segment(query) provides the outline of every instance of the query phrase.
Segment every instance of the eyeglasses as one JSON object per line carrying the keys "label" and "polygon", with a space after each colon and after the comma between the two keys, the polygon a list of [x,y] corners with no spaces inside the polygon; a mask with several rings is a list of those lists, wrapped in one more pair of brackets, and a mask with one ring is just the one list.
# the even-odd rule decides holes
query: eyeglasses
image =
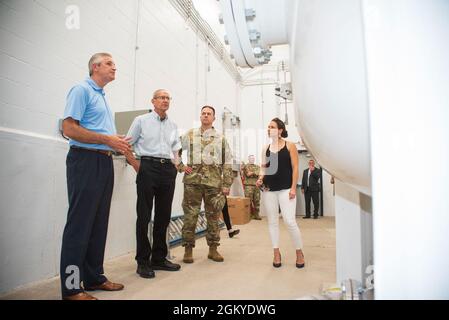
{"label": "eyeglasses", "polygon": [[165,96],[158,96],[156,97],[155,98],[155,99],[164,100],[166,100],[171,101],[172,99],[171,97]]}

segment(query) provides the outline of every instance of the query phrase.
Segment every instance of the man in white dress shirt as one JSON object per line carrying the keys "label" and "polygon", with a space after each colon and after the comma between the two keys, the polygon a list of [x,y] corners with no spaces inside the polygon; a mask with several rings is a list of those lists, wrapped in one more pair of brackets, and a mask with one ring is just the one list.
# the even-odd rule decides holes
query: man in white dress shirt
{"label": "man in white dress shirt", "polygon": [[[171,99],[170,93],[164,89],[155,90],[151,101],[154,107],[152,112],[136,117],[131,126],[127,135],[131,139],[130,144],[134,146],[134,150],[140,161],[135,159],[131,152],[125,155],[127,159],[137,172],[136,182],[137,186],[137,210],[136,233],[137,246],[135,259],[138,265],[136,272],[143,278],[154,278],[154,270],[178,271],[181,265],[172,263],[166,259],[168,251],[166,240],[166,233],[171,217],[172,202],[175,188],[175,182],[177,171],[175,164],[178,158],[178,151],[181,147],[177,125],[167,117]],[[148,238],[148,226],[151,219],[151,214],[154,200],[155,206],[152,247]]]}

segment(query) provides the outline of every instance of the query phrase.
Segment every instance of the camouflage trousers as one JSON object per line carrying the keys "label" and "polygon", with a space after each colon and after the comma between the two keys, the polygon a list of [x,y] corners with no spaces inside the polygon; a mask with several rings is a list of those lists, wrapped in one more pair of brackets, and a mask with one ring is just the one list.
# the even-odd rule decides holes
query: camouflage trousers
{"label": "camouflage trousers", "polygon": [[206,237],[208,246],[219,246],[220,237],[219,220],[219,216],[224,206],[226,200],[220,188],[216,188],[203,185],[184,184],[184,196],[182,206],[184,213],[184,222],[182,230],[182,246],[195,246],[195,229],[196,231],[198,217],[201,207],[202,200],[204,200],[205,214],[207,222],[207,230]]}
{"label": "camouflage trousers", "polygon": [[244,191],[245,197],[249,198],[252,203],[252,207],[255,209],[251,213],[251,217],[259,217],[260,203],[260,189],[253,185],[245,185],[244,187]]}

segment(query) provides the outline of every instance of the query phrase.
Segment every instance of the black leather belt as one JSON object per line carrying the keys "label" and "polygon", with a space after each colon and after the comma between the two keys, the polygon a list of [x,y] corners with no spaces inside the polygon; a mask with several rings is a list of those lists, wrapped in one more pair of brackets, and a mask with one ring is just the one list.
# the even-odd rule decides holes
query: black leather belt
{"label": "black leather belt", "polygon": [[140,159],[143,160],[147,160],[163,164],[172,164],[171,159],[161,158],[154,157],[148,156],[141,156]]}
{"label": "black leather belt", "polygon": [[77,146],[71,146],[72,149],[75,149],[88,151],[100,153],[108,156],[112,156],[113,152],[113,151],[108,150],[104,150],[98,149],[88,148]]}

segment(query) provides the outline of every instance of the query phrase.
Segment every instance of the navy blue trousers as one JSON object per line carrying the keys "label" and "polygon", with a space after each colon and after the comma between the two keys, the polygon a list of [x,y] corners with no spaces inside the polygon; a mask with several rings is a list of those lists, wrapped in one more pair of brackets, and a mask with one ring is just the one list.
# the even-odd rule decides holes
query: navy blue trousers
{"label": "navy blue trousers", "polygon": [[60,269],[61,289],[63,297],[83,292],[82,282],[85,287],[92,286],[104,283],[107,279],[104,275],[103,264],[109,216],[114,180],[113,162],[112,157],[96,152],[71,148],[67,156],[66,163],[67,185],[69,206],[67,220],[64,230],[62,242]]}

